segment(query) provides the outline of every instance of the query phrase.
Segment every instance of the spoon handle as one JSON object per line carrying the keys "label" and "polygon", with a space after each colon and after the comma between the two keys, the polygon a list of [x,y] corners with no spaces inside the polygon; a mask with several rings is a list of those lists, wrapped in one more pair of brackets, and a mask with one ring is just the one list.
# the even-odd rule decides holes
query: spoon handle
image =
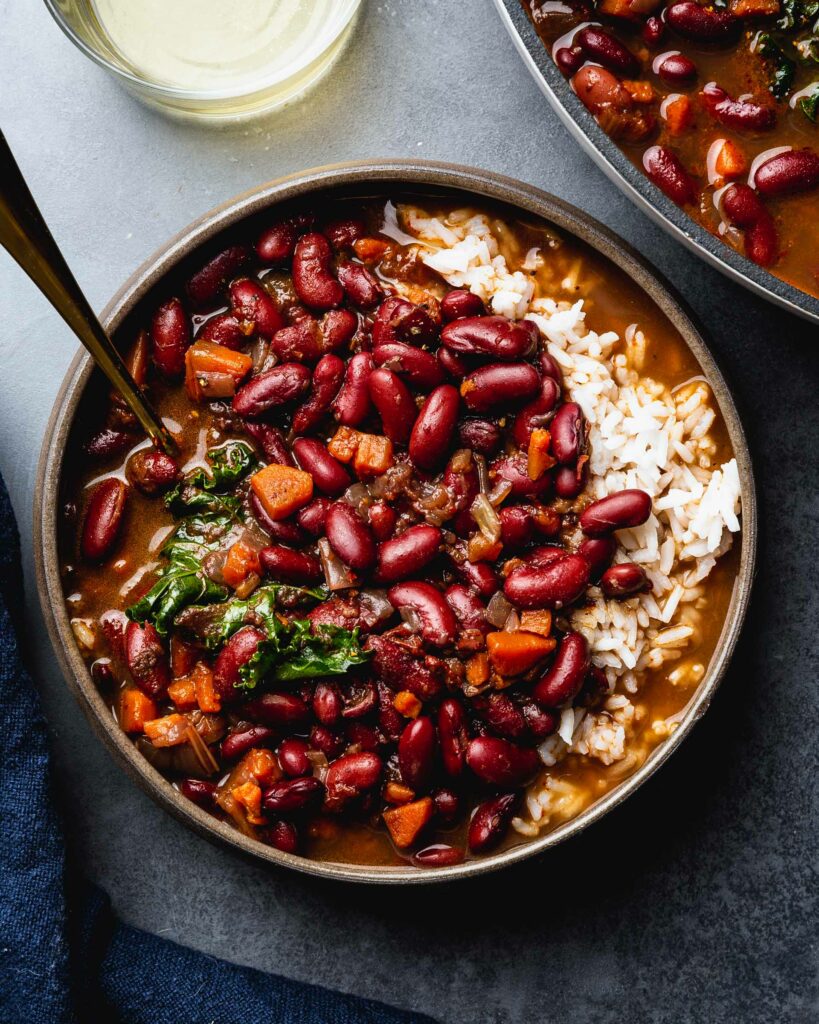
{"label": "spoon handle", "polygon": [[175,442],[139,389],[86,299],[69,268],[34,200],[3,134],[0,130],[0,242],[48,299],[73,331],[120,394],[154,443],[170,454],[175,451]]}

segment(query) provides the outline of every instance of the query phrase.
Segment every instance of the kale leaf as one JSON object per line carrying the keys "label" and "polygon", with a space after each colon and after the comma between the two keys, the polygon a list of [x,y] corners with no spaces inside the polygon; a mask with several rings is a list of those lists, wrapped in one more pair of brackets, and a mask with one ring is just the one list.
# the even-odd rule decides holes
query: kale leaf
{"label": "kale leaf", "polygon": [[210,473],[201,468],[188,474],[165,498],[165,505],[177,516],[192,511],[204,511],[238,517],[241,501],[229,492],[258,465],[254,451],[248,443],[237,440],[232,440],[219,447],[209,450],[206,455]]}
{"label": "kale leaf", "polygon": [[819,84],[816,84],[811,93],[801,98],[798,104],[801,111],[812,121],[816,123],[819,118]]}
{"label": "kale leaf", "polygon": [[272,638],[279,636],[284,626],[277,613],[278,609],[325,600],[329,594],[325,588],[306,589],[285,584],[273,583],[258,588],[246,599],[233,599],[219,609],[213,609],[213,621],[203,636],[207,648],[212,651],[220,648],[237,631],[245,625],[252,624],[261,628]]}
{"label": "kale leaf", "polygon": [[240,682],[235,685],[246,690],[253,690],[264,680],[275,682],[287,682],[320,677],[345,675],[351,668],[366,663],[371,653],[362,649],[358,628],[351,630],[329,625],[321,625],[314,634],[309,620],[295,620],[282,627],[281,623],[273,635],[268,634],[268,640],[260,644],[254,655],[240,670]]}
{"label": "kale leaf", "polygon": [[778,99],[783,99],[787,97],[792,87],[796,69],[796,64],[787,56],[778,42],[768,33],[760,33],[757,44],[757,52],[773,64],[773,72],[769,84],[769,91]]}

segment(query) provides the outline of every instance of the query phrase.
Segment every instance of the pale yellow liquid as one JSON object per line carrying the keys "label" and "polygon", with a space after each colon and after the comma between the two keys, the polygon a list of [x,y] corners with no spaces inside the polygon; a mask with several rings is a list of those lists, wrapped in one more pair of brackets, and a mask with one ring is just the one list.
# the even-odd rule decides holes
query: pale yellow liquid
{"label": "pale yellow liquid", "polygon": [[288,78],[320,54],[357,6],[357,0],[93,0],[95,14],[112,44],[143,78],[183,90],[234,91],[254,89],[265,83]]}

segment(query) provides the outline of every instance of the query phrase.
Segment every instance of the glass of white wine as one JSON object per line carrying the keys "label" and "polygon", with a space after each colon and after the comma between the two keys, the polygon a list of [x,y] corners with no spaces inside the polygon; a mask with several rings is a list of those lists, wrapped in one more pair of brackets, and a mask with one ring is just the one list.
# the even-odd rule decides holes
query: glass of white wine
{"label": "glass of white wine", "polygon": [[177,116],[215,121],[238,120],[270,111],[299,97],[325,73],[339,55],[351,33],[361,0],[45,0],[46,5],[67,36],[88,56],[109,71],[142,100]]}

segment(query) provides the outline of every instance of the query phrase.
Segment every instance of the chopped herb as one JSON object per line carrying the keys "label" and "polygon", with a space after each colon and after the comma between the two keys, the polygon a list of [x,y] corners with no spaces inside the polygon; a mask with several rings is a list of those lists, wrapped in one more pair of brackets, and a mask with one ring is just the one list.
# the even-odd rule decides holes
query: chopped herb
{"label": "chopped herb", "polygon": [[307,589],[284,584],[272,583],[259,588],[246,600],[234,599],[219,609],[213,609],[215,619],[203,636],[208,650],[217,650],[237,631],[246,624],[254,624],[265,630],[269,636],[277,635],[283,627],[276,610],[325,600],[329,594],[325,588]]}
{"label": "chopped herb", "polygon": [[798,106],[808,119],[815,123],[819,118],[819,83],[816,83],[813,88],[810,94],[802,97],[798,102]]}
{"label": "chopped herb", "polygon": [[778,99],[783,99],[787,97],[792,87],[796,68],[795,62],[789,59],[778,42],[768,33],[760,33],[757,42],[757,52],[773,64],[773,72],[769,84],[769,91]]}

